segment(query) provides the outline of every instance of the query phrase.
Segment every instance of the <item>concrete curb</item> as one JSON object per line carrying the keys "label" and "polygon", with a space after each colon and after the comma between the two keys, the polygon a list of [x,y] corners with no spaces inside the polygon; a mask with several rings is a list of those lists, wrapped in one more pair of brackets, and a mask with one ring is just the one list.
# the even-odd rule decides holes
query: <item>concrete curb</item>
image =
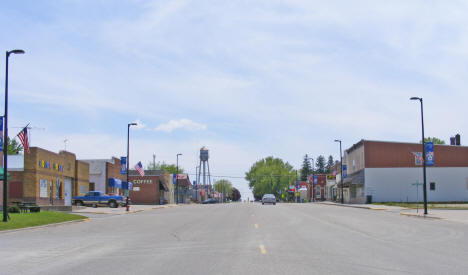
{"label": "concrete curb", "polygon": [[427,216],[426,214],[426,216],[415,213],[406,213],[402,211],[401,210],[400,215],[401,215],[409,217],[414,217],[426,219],[432,219],[441,220],[444,218],[433,216]]}
{"label": "concrete curb", "polygon": [[6,230],[2,230],[1,229],[0,234],[6,233],[4,234],[18,231],[30,230],[44,228],[50,227],[57,226],[74,223],[83,222],[89,222],[90,220],[90,218],[83,218],[83,219],[68,221],[64,222],[54,223],[36,226],[27,227],[15,229]]}
{"label": "concrete curb", "polygon": [[[358,208],[362,209],[375,210],[384,210],[388,211],[390,209],[384,208],[376,208],[364,206],[349,205],[345,204],[339,204],[331,203],[317,202],[317,203],[325,205],[339,206],[344,207]],[[406,213],[404,212],[408,210],[402,210],[398,213],[401,215],[411,217],[415,217],[428,219],[443,220],[443,218],[435,216],[431,216],[425,215],[427,216],[416,214],[418,213]]]}
{"label": "concrete curb", "polygon": [[326,203],[324,202],[317,202],[315,203],[326,205],[336,206],[343,207],[358,208],[362,209],[377,210],[387,210],[383,208],[374,209],[371,207],[365,206],[361,206],[345,204]]}
{"label": "concrete curb", "polygon": [[109,215],[109,214],[113,215],[117,215],[132,214],[146,211],[160,209],[170,208],[174,207],[178,207],[181,205],[164,205],[160,206],[157,206],[150,208],[145,209],[131,210],[127,212],[126,211],[122,212],[79,212],[80,211],[75,212],[71,212],[71,213],[80,214],[80,213],[85,214],[98,214]]}

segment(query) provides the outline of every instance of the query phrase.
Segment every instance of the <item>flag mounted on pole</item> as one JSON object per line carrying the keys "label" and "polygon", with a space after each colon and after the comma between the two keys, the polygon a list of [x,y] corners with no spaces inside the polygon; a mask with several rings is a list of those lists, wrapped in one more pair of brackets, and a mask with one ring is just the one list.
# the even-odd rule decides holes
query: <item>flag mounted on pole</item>
{"label": "flag mounted on pole", "polygon": [[140,161],[135,165],[135,169],[138,171],[139,175],[143,177],[144,175],[144,171],[143,167],[141,163],[141,161]]}
{"label": "flag mounted on pole", "polygon": [[25,153],[30,154],[29,147],[28,134],[27,130],[29,123],[27,126],[23,128],[23,130],[18,133],[17,136],[20,140],[23,146],[24,150]]}

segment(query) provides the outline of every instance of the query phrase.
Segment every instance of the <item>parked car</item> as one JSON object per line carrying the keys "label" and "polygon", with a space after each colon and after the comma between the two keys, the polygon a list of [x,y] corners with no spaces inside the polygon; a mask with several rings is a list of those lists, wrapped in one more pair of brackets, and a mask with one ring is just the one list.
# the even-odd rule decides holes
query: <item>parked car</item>
{"label": "parked car", "polygon": [[262,198],[262,205],[264,205],[266,203],[273,203],[271,204],[276,205],[276,197],[272,194],[264,194]]}
{"label": "parked car", "polygon": [[205,200],[201,203],[204,204],[216,204],[218,201],[217,200],[213,198],[210,198]]}
{"label": "parked car", "polygon": [[116,195],[108,195],[102,192],[98,191],[91,191],[82,196],[77,196],[73,198],[73,204],[80,206],[91,206],[106,205],[112,208],[117,208],[119,205],[124,206],[126,201],[124,196]]}

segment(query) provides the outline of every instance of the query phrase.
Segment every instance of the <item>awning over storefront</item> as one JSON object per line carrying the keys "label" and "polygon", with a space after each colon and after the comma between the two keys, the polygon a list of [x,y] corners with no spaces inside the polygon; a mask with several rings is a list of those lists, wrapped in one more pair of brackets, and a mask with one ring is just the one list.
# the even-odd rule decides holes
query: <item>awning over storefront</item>
{"label": "awning over storefront", "polygon": [[125,190],[133,190],[133,183],[131,182],[130,181],[127,185],[127,182],[122,182],[122,189]]}
{"label": "awning over storefront", "polygon": [[159,190],[165,190],[163,191],[168,192],[168,188],[166,186],[163,182],[159,181]]}
{"label": "awning over storefront", "polygon": [[109,187],[118,188],[122,188],[122,181],[119,179],[113,178],[109,178],[108,183]]}

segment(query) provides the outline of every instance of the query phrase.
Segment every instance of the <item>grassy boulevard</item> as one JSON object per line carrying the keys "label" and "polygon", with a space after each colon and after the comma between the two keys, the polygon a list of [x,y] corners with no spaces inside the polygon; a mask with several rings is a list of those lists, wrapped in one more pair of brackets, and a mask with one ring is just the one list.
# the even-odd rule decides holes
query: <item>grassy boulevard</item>
{"label": "grassy boulevard", "polygon": [[86,219],[87,217],[79,215],[59,212],[46,211],[42,211],[38,213],[10,213],[10,220],[7,222],[0,222],[0,231],[5,230],[17,229],[22,228],[50,224],[64,222],[69,221]]}
{"label": "grassy boulevard", "polygon": [[[437,202],[433,203],[428,203],[427,205],[429,209],[433,209],[452,210],[468,210],[468,203],[458,202],[442,203]],[[423,203],[408,203],[390,202],[386,202],[384,203],[374,203],[372,204],[376,205],[397,206],[412,209],[421,208],[423,207]]]}

